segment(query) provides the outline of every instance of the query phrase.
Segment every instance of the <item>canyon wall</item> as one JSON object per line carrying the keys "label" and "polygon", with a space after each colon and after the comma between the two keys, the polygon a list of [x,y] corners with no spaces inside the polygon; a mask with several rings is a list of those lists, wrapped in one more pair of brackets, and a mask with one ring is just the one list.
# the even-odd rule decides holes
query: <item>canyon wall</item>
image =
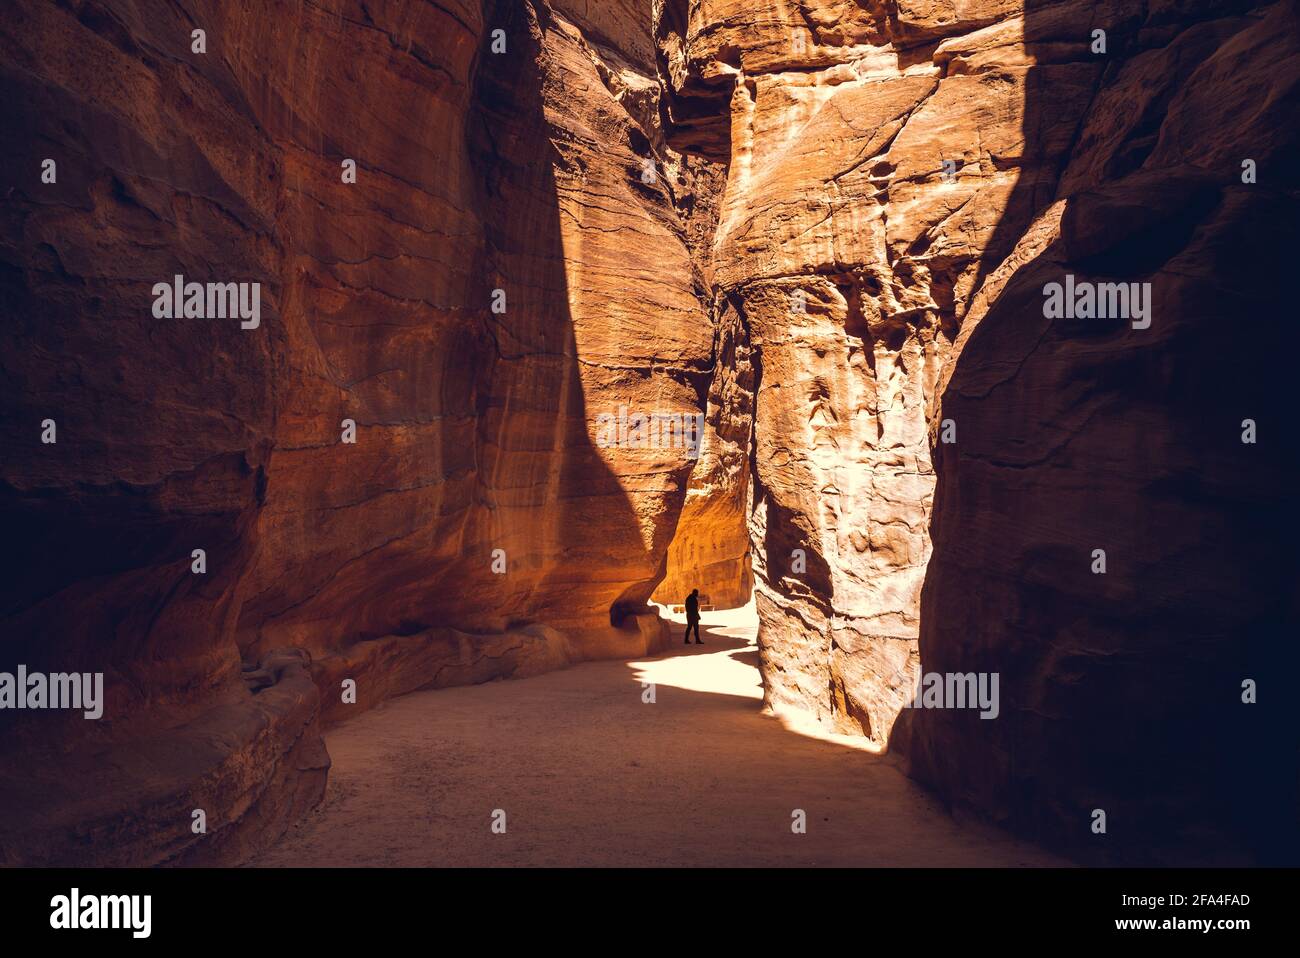
{"label": "canyon wall", "polygon": [[714,312],[718,336],[715,353],[715,369],[707,400],[704,444],[691,476],[677,529],[669,548],[667,574],[651,598],[666,605],[679,605],[696,588],[705,604],[721,609],[746,605],[754,590],[746,519],[752,507],[750,483],[754,385],[748,333],[738,312],[722,301]]}
{"label": "canyon wall", "polygon": [[[1296,567],[1295,422],[1283,412],[1296,332],[1280,315],[1295,230],[1296,190],[1282,162],[1296,141],[1297,13],[1293,2],[846,2],[842,0],[666,0],[657,7],[656,30],[668,142],[730,165],[713,254],[714,296],[742,318],[755,385],[751,533],[766,701],[776,711],[812,714],[834,729],[868,735],[949,799],[1088,859],[1151,861],[1180,846],[1183,861],[1276,856],[1296,830],[1297,725],[1280,698],[1244,704],[1249,681],[1294,674]],[[1071,274],[1082,282],[1150,283],[1152,320],[1047,318],[1043,291]],[[903,708],[924,673],[1000,675],[1000,711]],[[1245,443],[1248,419],[1270,435]]]}
{"label": "canyon wall", "polygon": [[[851,3],[667,4],[660,11],[656,29],[670,142],[708,156],[729,156],[729,175],[714,247],[714,294],[739,317],[755,356],[752,543],[767,701],[776,710],[808,710],[838,729],[884,741],[915,676],[919,595],[929,549],[928,528],[934,480],[928,445],[926,409],[980,270],[996,249],[1009,250],[1013,235],[994,236],[1017,182],[1043,176],[1066,142],[1019,157],[1021,88],[1013,76],[951,77],[923,51],[941,13],[915,17]],[[1065,108],[1058,120],[1067,136],[1072,119]],[[952,160],[952,176],[944,178],[943,159]],[[970,138],[979,129],[984,153]]]}
{"label": "canyon wall", "polygon": [[[0,862],[146,864],[238,861],[321,798],[329,765],[320,730],[395,693],[536,673],[582,659],[649,653],[668,638],[647,600],[677,603],[694,587],[723,607],[756,597],[766,704],[873,740],[947,798],[1084,857],[1161,862],[1162,849],[1196,847],[1206,861],[1285,857],[1296,822],[1296,725],[1278,678],[1296,674],[1295,423],[1285,412],[1296,333],[1281,313],[1296,229],[1296,190],[1283,163],[1295,146],[1296,3],[1240,0],[962,0],[485,0],[224,4],[209,0],[52,3],[19,0],[0,21],[5,200],[0,237],[2,515],[11,534],[0,592],[0,671],[105,672],[104,717],[6,710],[0,744]],[[259,283],[261,321],[156,315],[154,286],[178,275],[198,283]],[[1069,277],[1084,283],[1150,283],[1148,321],[1048,316],[1043,291]],[[999,675],[998,718],[970,709],[903,710],[921,673]]]}
{"label": "canyon wall", "polygon": [[[934,548],[922,596],[921,662],[928,671],[1000,671],[1003,709],[996,722],[954,710],[910,711],[897,736],[918,777],[1036,837],[1066,845],[1086,860],[1295,864],[1300,854],[1300,732],[1286,695],[1266,701],[1258,687],[1280,692],[1297,667],[1297,438],[1287,368],[1297,346],[1289,279],[1300,194],[1282,173],[1299,144],[1293,109],[1300,89],[1300,17],[1289,3],[1253,8],[1226,4],[1187,10],[1154,8],[1127,33],[1110,34],[1125,55],[1102,76],[1048,205],[975,297],[944,375],[934,419],[956,422],[957,442],[936,444]],[[1044,317],[1044,289],[1071,276],[1074,283],[1144,283],[1149,313],[1141,319]],[[1056,54],[1031,43],[1038,62]],[[1051,97],[1033,112],[1058,110]]]}
{"label": "canyon wall", "polygon": [[[710,235],[715,164],[668,150],[661,133],[649,7],[641,3],[498,2],[263,4],[18,2],[0,22],[0,73],[4,83],[6,199],[0,252],[6,452],[0,506],[12,534],[3,586],[3,670],[105,672],[104,719],[54,712],[5,713],[0,860],[6,863],[184,863],[237,860],[321,798],[328,766],[319,728],[402,691],[527,674],[583,658],[645,654],[668,636],[646,601],[660,580],[694,472],[737,470],[711,425],[697,461],[679,441],[653,444],[600,433],[601,414],[704,415],[719,341],[699,249]],[[152,288],[180,273],[187,282],[260,283],[260,325],[246,330],[236,318],[158,318]],[[192,810],[205,811],[207,833],[193,829]]]}

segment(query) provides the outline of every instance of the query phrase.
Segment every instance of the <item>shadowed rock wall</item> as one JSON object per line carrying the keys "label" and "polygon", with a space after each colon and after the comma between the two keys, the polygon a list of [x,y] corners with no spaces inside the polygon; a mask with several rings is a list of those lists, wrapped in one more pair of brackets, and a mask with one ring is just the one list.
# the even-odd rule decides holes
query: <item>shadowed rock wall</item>
{"label": "shadowed rock wall", "polygon": [[[1243,705],[1243,680],[1294,675],[1295,593],[1295,418],[1282,413],[1295,332],[1285,320],[1297,194],[1282,164],[1297,135],[1285,105],[1296,97],[1298,50],[1295,4],[1090,2],[852,3],[833,0],[666,1],[655,19],[668,142],[730,163],[714,250],[714,291],[744,317],[755,384],[751,530],[766,701],[895,746],[919,778],[1008,824],[1086,856],[1135,861],[1227,861],[1276,853],[1296,832],[1297,727],[1281,703]],[[1150,282],[1152,320],[1046,318],[1043,289],[1069,273],[1086,282]],[[993,721],[965,708],[901,711],[921,673],[1000,673],[1001,715]],[[1269,438],[1243,444],[1244,420],[1269,421]],[[1093,833],[1094,809],[1109,811],[1110,831]],[[1105,575],[1092,572],[1094,548],[1107,551]],[[1258,180],[1243,183],[1244,160],[1252,159]]]}
{"label": "shadowed rock wall", "polygon": [[[0,248],[6,451],[0,506],[14,540],[3,585],[3,668],[107,673],[103,721],[54,712],[6,713],[0,861],[109,863],[233,860],[320,799],[328,762],[317,730],[393,693],[536,672],[587,657],[644,654],[666,638],[646,600],[661,577],[695,462],[678,446],[603,443],[596,420],[623,407],[674,416],[704,414],[716,347],[706,287],[692,253],[707,225],[709,165],[668,152],[661,136],[647,6],[535,2],[171,4],[17,3],[0,24],[0,58],[9,178]],[[195,282],[260,282],[260,326],[242,330],[237,319],[154,318],[152,286],[177,274]],[[191,833],[191,809],[206,810],[208,835]],[[41,443],[43,419],[57,422],[57,444]],[[57,160],[57,181],[41,183],[45,157]],[[192,572],[192,549],[204,549],[206,572]]]}

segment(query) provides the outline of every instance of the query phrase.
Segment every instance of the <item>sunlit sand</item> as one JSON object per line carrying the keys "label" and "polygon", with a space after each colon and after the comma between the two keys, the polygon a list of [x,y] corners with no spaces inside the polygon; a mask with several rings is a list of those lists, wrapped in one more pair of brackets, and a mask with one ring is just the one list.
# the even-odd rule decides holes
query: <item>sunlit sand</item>
{"label": "sunlit sand", "polygon": [[[673,646],[660,657],[589,663],[523,680],[416,693],[392,700],[327,734],[333,762],[327,799],[256,865],[805,866],[991,866],[1064,863],[981,822],[958,820],[863,741],[763,714],[753,607],[703,614],[703,645],[682,646],[682,616],[673,617]],[[495,812],[505,814],[506,834],[494,834],[490,826]],[[808,824],[804,835],[791,830],[800,811]]]}

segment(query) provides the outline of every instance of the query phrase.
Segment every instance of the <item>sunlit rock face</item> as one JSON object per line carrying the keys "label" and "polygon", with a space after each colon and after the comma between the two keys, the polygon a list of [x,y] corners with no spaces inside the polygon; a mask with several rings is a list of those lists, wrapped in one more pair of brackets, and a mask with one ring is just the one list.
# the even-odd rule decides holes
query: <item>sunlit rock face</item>
{"label": "sunlit rock face", "polygon": [[[673,181],[637,118],[655,116],[653,67],[640,47],[649,28],[627,12],[600,11],[601,37],[590,41],[558,10],[504,2],[473,13],[475,36],[452,24],[436,36],[444,58],[458,51],[443,34],[465,34],[457,84],[432,67],[417,71],[418,89],[392,91],[393,101],[418,98],[428,115],[403,115],[399,128],[416,142],[390,145],[369,177],[386,183],[385,203],[331,186],[356,207],[349,230],[333,228],[337,210],[314,194],[300,200],[301,232],[338,246],[302,257],[297,282],[312,292],[301,322],[303,365],[272,457],[267,508],[259,516],[265,539],[241,619],[240,642],[258,649],[304,644],[322,658],[355,641],[443,628],[497,633],[532,619],[570,632],[577,644],[609,635],[611,610],[642,606],[661,570],[693,463],[682,446],[601,445],[600,415],[693,415],[704,407],[714,334],[673,202]],[[322,105],[323,135],[346,153],[381,138],[394,119],[369,107],[382,80],[349,110]],[[356,446],[339,449],[339,422],[348,417],[362,425]],[[492,53],[491,30],[505,30],[506,53]],[[491,309],[498,288],[504,297],[503,313]],[[616,25],[632,40],[621,50]]]}
{"label": "sunlit rock face", "polygon": [[[750,521],[768,702],[775,708],[810,710],[835,727],[884,741],[915,676],[919,595],[929,551],[929,525],[934,479],[927,436],[927,405],[982,269],[1015,242],[1007,223],[1028,224],[1033,203],[1012,194],[1053,176],[1087,98],[1061,105],[1046,136],[1027,142],[1022,130],[1027,65],[1017,60],[981,76],[950,71],[935,39],[952,10],[906,10],[849,3],[727,4],[668,3],[656,21],[670,142],[731,159],[714,249],[714,292],[742,318],[755,358],[754,500]],[[1068,69],[1068,84],[1084,92],[1101,67],[1083,61]],[[964,34],[998,16],[996,10],[975,23],[960,19],[954,30]]]}
{"label": "sunlit rock face", "polygon": [[[0,24],[0,66],[6,87],[5,169],[24,172],[3,207],[4,514],[15,543],[3,589],[3,666],[106,672],[105,721],[28,714],[2,741],[16,755],[42,754],[39,774],[0,781],[0,861],[127,862],[234,860],[320,798],[328,765],[318,728],[402,691],[530,673],[592,656],[645,654],[667,636],[645,604],[661,577],[693,473],[704,467],[743,488],[742,426],[708,412],[719,334],[698,249],[707,248],[721,173],[705,160],[675,154],[662,139],[648,4],[518,2],[167,4],[143,1],[105,7],[18,2]],[[155,319],[150,288],[181,273],[187,280],[261,283],[260,328],[220,319]],[[600,416],[623,410],[666,421],[705,419],[696,459],[679,432],[607,436]],[[40,183],[42,158],[58,158],[57,183]],[[39,442],[44,419],[57,421],[58,444]],[[207,836],[192,832],[192,808],[206,809]],[[205,549],[206,572],[192,572],[192,549]],[[33,800],[37,794],[68,793],[65,805]],[[205,53],[193,49],[193,29],[204,29]]]}
{"label": "sunlit rock face", "polygon": [[[1207,841],[1204,858],[1242,850],[1248,804],[1257,799],[1273,835],[1295,828],[1296,742],[1283,715],[1240,704],[1242,680],[1279,664],[1283,635],[1295,633],[1295,507],[1283,491],[1295,465],[1294,423],[1279,415],[1294,331],[1279,322],[1295,192],[1277,166],[1295,142],[1295,125],[1282,117],[1296,84],[1296,13],[1290,4],[816,2],[665,0],[655,18],[668,142],[730,163],[713,254],[713,292],[743,319],[755,387],[751,530],[766,701],[894,746],[919,778],[1007,823],[1086,854],[1124,857],[1092,831],[1094,809],[1106,809],[1138,859],[1197,834],[1231,836],[1223,846]],[[1069,273],[1090,281],[1152,282],[1154,320],[1143,330],[1121,320],[1045,318],[1043,287]],[[1000,672],[1000,717],[958,710],[901,710],[921,672]],[[1243,419],[1271,417],[1277,432],[1268,445],[1242,443]],[[1244,184],[1244,159],[1275,174]],[[1109,556],[1105,575],[1092,573],[1094,548]],[[1254,350],[1255,332],[1286,345]],[[1210,384],[1231,377],[1230,400]],[[1251,799],[1231,790],[1245,776]]]}
{"label": "sunlit rock face", "polygon": [[667,575],[657,588],[653,600],[672,605],[680,604],[696,588],[707,605],[725,609],[746,605],[752,594],[753,582],[746,522],[749,508],[754,382],[747,332],[739,313],[724,300],[717,307],[717,340],[713,376],[708,396],[704,440],[688,486],[686,498],[668,556]]}

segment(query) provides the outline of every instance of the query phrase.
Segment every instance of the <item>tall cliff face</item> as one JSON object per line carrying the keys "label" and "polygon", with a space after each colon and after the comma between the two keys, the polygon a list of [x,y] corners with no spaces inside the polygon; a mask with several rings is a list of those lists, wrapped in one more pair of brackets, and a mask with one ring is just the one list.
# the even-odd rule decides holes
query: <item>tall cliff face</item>
{"label": "tall cliff face", "polygon": [[[852,4],[705,5],[665,4],[656,27],[663,72],[672,89],[664,110],[674,143],[731,160],[714,250],[714,291],[742,320],[757,356],[752,536],[768,702],[777,709],[808,709],[842,730],[863,733],[883,743],[912,682],[917,659],[919,593],[929,552],[928,530],[934,481],[928,444],[926,410],[981,268],[1015,241],[1003,224],[1016,187],[1051,174],[1084,103],[1054,117],[1062,133],[1046,144],[1020,148],[1024,68],[987,76],[947,75],[932,38],[942,11],[917,14]],[[1081,86],[1101,68],[1084,62],[1073,79]],[[1029,202],[1017,201],[1021,226],[1029,222]]]}
{"label": "tall cliff face", "polygon": [[[1294,4],[1090,2],[855,3],[665,0],[655,18],[669,143],[731,163],[714,249],[714,295],[743,320],[755,383],[752,540],[767,702],[891,745],[919,778],[1015,827],[1088,855],[1148,858],[1190,836],[1231,835],[1226,848],[1207,841],[1200,855],[1230,859],[1260,835],[1295,834],[1296,741],[1280,703],[1244,705],[1243,682],[1286,672],[1296,623],[1295,507],[1285,489],[1295,474],[1295,424],[1281,413],[1295,332],[1281,321],[1297,194],[1282,165],[1297,132],[1284,113],[1297,88],[1297,13]],[[1049,318],[1044,293],[1069,275],[1081,283],[1148,283],[1151,317]],[[923,673],[1000,675],[1000,716],[990,721],[971,709],[902,709]],[[1242,442],[1248,420],[1271,423],[1269,441]],[[1093,826],[1100,808],[1124,841],[1108,843]]]}
{"label": "tall cliff face", "polygon": [[[665,572],[669,546],[698,463],[721,461],[715,428],[705,427],[696,459],[679,431],[641,443],[635,416],[678,423],[706,414],[717,338],[698,248],[711,230],[712,164],[670,151],[661,136],[648,6],[636,4],[490,2],[273,4],[252,8],[200,1],[16,5],[0,27],[6,118],[5,167],[12,175],[3,215],[4,469],[0,503],[15,543],[3,587],[4,667],[106,673],[105,720],[63,722],[30,713],[5,736],[3,861],[227,861],[273,833],[320,796],[328,763],[317,729],[395,692],[533,672],[587,657],[644,653],[665,637],[645,602]],[[156,318],[151,288],[179,274],[187,281],[260,283],[260,326],[244,330],[237,319]],[[632,436],[602,428],[626,409]],[[192,833],[191,809],[206,810],[208,835]],[[41,182],[44,158],[56,160],[56,182]],[[57,443],[41,442],[45,419],[56,422]],[[340,693],[347,679],[356,683],[356,705]]]}
{"label": "tall cliff face", "polygon": [[[457,0],[234,5],[209,0],[52,3],[19,0],[0,22],[7,194],[0,220],[2,515],[12,536],[0,589],[0,670],[105,672],[104,720],[6,711],[0,745],[0,862],[230,862],[269,840],[321,796],[329,763],[319,729],[401,691],[528,674],[585,658],[646,653],[665,639],[647,598],[674,603],[695,586],[722,606],[756,595],[767,702],[889,746],[943,795],[1082,854],[1152,856],[1193,836],[1207,858],[1263,848],[1295,817],[1295,736],[1276,677],[1295,674],[1295,424],[1285,411],[1295,333],[1283,320],[1297,202],[1283,160],[1295,149],[1296,5],[1235,0],[961,0]],[[179,275],[189,282],[260,284],[260,322],[154,314],[154,287]],[[999,711],[902,709],[921,674],[1000,676]],[[1044,312],[1046,290],[1133,282],[1144,314],[1089,319]]]}
{"label": "tall cliff face", "polygon": [[[1300,92],[1300,19],[1293,5],[1201,7],[1196,22],[1156,6],[1121,39],[1126,55],[1102,76],[1048,204],[975,297],[946,370],[934,419],[957,422],[958,443],[937,445],[934,549],[922,597],[921,662],[937,671],[1001,670],[1005,713],[997,722],[937,709],[912,712],[897,735],[920,777],[1037,835],[1068,843],[1084,854],[1144,860],[1296,861],[1299,814],[1296,722],[1283,700],[1266,701],[1254,691],[1295,673],[1298,510],[1293,497],[1298,449],[1286,368],[1298,339],[1285,315],[1300,193],[1277,175],[1298,144],[1292,105]],[[1045,318],[1044,289],[1067,284],[1135,283],[1148,308],[1143,318]],[[1108,815],[1110,843],[1081,828],[1099,808]],[[1264,355],[1239,334],[1253,328],[1270,346]],[[1046,58],[1047,32],[1029,49]],[[1054,97],[1032,111],[1056,110]]]}
{"label": "tall cliff face", "polygon": [[[370,85],[351,110],[322,106],[323,136],[349,156],[376,142],[399,166],[364,170],[366,179],[384,181],[391,208],[358,191],[337,188],[360,221],[344,230],[349,211],[304,196],[299,233],[331,247],[302,253],[296,278],[310,307],[291,355],[306,357],[282,417],[260,529],[266,538],[241,617],[240,644],[255,651],[297,644],[351,675],[373,657],[384,682],[392,683],[391,659],[417,634],[441,648],[452,673],[465,666],[460,633],[498,633],[508,638],[470,643],[477,655],[515,659],[533,650],[546,658],[611,653],[631,645],[608,642],[611,614],[642,607],[662,567],[693,463],[681,448],[601,447],[596,420],[621,411],[695,415],[707,390],[713,335],[674,200],[672,177],[639,122],[654,115],[652,67],[632,41],[626,50],[584,36],[557,8],[506,3],[486,7],[467,40],[456,86],[429,66],[422,90],[392,90],[392,100],[418,98],[443,112],[404,116],[410,148],[382,140],[394,119],[370,108],[384,88]],[[532,621],[566,632],[566,644],[547,634],[521,638],[514,626]],[[355,447],[339,446],[339,423],[347,417],[359,424]],[[424,38],[443,57],[453,54],[444,27]],[[628,13],[615,23],[634,41],[648,30]],[[413,216],[412,183],[428,195],[431,208]],[[492,30],[504,30],[505,52],[492,52]],[[430,680],[427,661],[410,680]]]}

